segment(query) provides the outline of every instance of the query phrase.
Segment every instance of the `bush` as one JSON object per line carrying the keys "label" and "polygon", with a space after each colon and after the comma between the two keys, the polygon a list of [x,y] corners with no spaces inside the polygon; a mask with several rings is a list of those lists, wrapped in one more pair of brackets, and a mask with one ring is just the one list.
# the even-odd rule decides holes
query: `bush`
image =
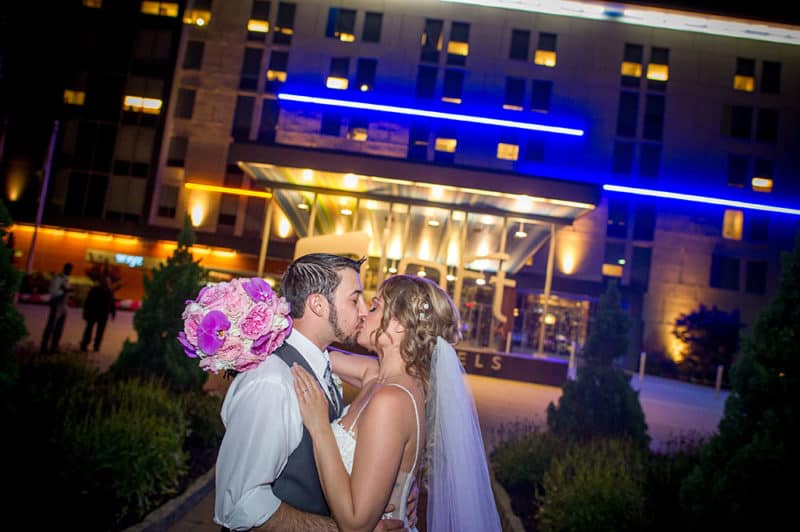
{"label": "bush", "polygon": [[545,475],[554,459],[564,453],[564,442],[553,434],[534,429],[528,433],[498,443],[491,455],[491,464],[496,479],[506,490],[511,498],[512,510],[531,528],[535,528],[536,516],[538,509],[537,495],[543,494],[543,483]]}
{"label": "bush", "polygon": [[540,508],[538,516],[539,530],[581,532],[643,530],[645,501],[643,489],[644,471],[642,455],[638,445],[623,440],[607,439],[571,447],[562,457],[556,459],[544,477],[544,494],[540,499]]}
{"label": "bush", "polygon": [[107,530],[134,523],[175,493],[181,476],[186,471],[187,457],[183,449],[185,426],[182,403],[170,395],[162,383],[132,380],[118,383],[90,397],[72,397],[64,419],[63,428],[64,461],[59,484],[65,488],[62,497],[69,505],[70,515],[87,530]]}
{"label": "bush", "polygon": [[225,431],[220,415],[222,398],[201,392],[195,392],[184,395],[185,414],[187,422],[186,446],[188,449],[195,448],[217,448],[220,444]]}
{"label": "bush", "polygon": [[549,430],[562,437],[580,442],[584,442],[603,436],[626,437],[644,449],[648,447],[650,439],[646,422],[638,397],[638,392],[632,389],[629,383],[629,377],[620,369],[587,365],[580,372],[577,380],[566,382],[557,407],[551,402],[547,409],[547,424]]}

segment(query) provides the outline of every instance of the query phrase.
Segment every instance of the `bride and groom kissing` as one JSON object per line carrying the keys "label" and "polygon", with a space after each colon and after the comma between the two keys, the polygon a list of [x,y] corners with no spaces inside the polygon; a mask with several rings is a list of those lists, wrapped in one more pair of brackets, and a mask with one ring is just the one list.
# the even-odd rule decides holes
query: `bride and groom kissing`
{"label": "bride and groom kissing", "polygon": [[[453,346],[460,338],[459,314],[448,294],[436,284],[419,276],[395,275],[384,280],[369,307],[365,302],[359,273],[362,262],[333,254],[317,253],[302,256],[291,263],[281,280],[281,296],[289,303],[292,329],[284,343],[256,367],[238,374],[229,387],[220,413],[226,430],[217,458],[216,477],[215,522],[230,530],[415,530],[417,521],[418,484],[423,481],[427,491],[426,529],[432,532],[501,530],[488,476],[488,469],[473,399]],[[341,392],[330,377],[331,371],[359,391],[349,405],[344,406]],[[327,350],[331,344],[360,345],[378,357]]]}

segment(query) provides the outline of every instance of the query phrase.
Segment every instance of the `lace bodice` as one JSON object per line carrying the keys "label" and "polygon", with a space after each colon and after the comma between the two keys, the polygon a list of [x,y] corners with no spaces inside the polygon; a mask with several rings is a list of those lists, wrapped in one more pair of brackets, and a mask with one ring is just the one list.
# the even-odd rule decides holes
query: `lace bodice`
{"label": "lace bodice", "polygon": [[[389,502],[396,508],[394,512],[383,514],[384,519],[394,518],[402,520],[407,527],[406,516],[407,500],[412,485],[417,464],[417,457],[419,453],[420,433],[420,421],[416,402],[412,393],[404,387],[398,384],[387,384],[404,390],[409,396],[413,403],[417,430],[414,462],[410,472],[399,471]],[[356,444],[356,438],[354,430],[359,417],[367,406],[368,402],[362,406],[351,425],[350,429],[346,429],[340,422],[349,410],[349,404],[344,408],[341,416],[332,422],[332,430],[347,473],[352,473]]]}

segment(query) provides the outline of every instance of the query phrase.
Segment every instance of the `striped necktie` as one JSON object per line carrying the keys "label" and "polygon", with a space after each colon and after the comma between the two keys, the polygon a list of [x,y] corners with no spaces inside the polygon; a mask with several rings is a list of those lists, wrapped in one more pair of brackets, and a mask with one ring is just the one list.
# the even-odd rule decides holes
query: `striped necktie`
{"label": "striped necktie", "polygon": [[333,381],[332,377],[332,373],[330,360],[328,359],[324,375],[324,379],[326,383],[328,389],[330,400],[337,412],[339,411],[338,399],[337,394],[336,387]]}

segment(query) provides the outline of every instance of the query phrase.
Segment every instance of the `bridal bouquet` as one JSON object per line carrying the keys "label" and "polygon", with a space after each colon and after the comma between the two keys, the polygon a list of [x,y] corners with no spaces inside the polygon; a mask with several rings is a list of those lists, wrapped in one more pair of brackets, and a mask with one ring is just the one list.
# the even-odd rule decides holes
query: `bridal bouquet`
{"label": "bridal bouquet", "polygon": [[201,289],[195,300],[187,300],[183,314],[184,330],[178,334],[178,339],[188,357],[200,359],[199,365],[203,370],[215,373],[232,371],[239,372],[254,368],[283,343],[291,330],[292,324],[289,305],[283,297],[278,297],[269,285],[260,277],[245,279],[236,278],[228,282],[210,284]]}

